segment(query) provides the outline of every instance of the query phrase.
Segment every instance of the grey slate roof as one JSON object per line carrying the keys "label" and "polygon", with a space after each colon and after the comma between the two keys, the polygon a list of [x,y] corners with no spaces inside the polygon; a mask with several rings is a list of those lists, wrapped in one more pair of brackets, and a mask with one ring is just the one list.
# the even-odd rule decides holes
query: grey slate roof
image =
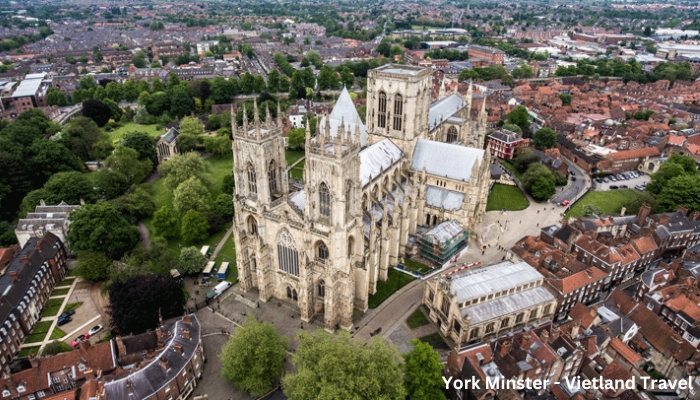
{"label": "grey slate roof", "polygon": [[428,174],[439,176],[466,182],[470,181],[472,169],[475,163],[482,164],[484,156],[484,150],[446,143],[439,142],[423,139],[419,139],[416,144],[413,155],[411,169],[414,171],[422,171],[424,166]]}
{"label": "grey slate roof", "polygon": [[431,206],[439,208],[444,207],[445,210],[455,210],[460,209],[465,195],[462,193],[453,191],[433,186],[428,185],[426,192],[426,203]]}
{"label": "grey slate roof", "polygon": [[431,131],[466,106],[467,104],[460,95],[453,94],[431,104],[429,114],[429,130]]}
{"label": "grey slate roof", "polygon": [[[143,399],[151,396],[178,375],[194,355],[201,338],[200,325],[195,314],[190,314],[191,324],[185,324],[180,318],[171,324],[164,327],[163,331],[168,330],[172,333],[162,352],[147,365],[129,376],[106,383],[104,387],[107,399],[122,400]],[[166,372],[159,362],[160,357],[168,361],[169,368]],[[185,339],[182,335],[183,328],[189,328],[191,340]],[[179,353],[175,348],[175,342],[182,346],[183,354]],[[132,396],[127,389],[127,380],[131,383]]]}
{"label": "grey slate roof", "polygon": [[360,178],[363,187],[367,185],[372,179],[376,177],[382,172],[400,160],[404,153],[389,139],[384,139],[366,148],[359,153],[360,159]]}
{"label": "grey slate roof", "polygon": [[179,131],[173,127],[171,127],[166,134],[162,135],[161,134],[161,138],[166,142],[171,143],[176,140],[176,139],[179,135]]}

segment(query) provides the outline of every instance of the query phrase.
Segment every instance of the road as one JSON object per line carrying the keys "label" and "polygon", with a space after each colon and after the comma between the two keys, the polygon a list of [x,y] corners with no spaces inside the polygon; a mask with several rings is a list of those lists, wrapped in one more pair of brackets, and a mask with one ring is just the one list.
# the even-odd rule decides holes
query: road
{"label": "road", "polygon": [[382,327],[382,336],[386,335],[390,332],[390,328],[400,321],[408,316],[410,312],[420,305],[424,289],[424,282],[420,280],[416,280],[403,287],[401,290],[390,297],[376,309],[368,311],[364,318],[359,321],[360,328],[352,335],[357,338],[369,339],[370,333]]}
{"label": "road", "polygon": [[580,195],[586,191],[590,187],[591,183],[590,177],[584,171],[571,161],[565,160],[569,167],[569,171],[575,174],[577,180],[572,182],[559,193],[554,196],[550,201],[555,204],[559,203],[565,200],[572,202]]}

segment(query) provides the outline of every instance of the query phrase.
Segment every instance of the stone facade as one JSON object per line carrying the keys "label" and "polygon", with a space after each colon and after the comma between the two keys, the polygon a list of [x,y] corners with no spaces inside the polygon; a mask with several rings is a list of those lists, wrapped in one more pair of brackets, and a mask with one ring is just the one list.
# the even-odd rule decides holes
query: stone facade
{"label": "stone facade", "polygon": [[[369,72],[367,126],[362,123],[347,91],[342,92],[332,112],[320,118],[314,139],[307,125],[304,188],[290,185],[285,158],[281,111],[273,121],[268,111],[264,121],[258,117],[257,104],[253,123],[244,119],[242,128],[235,130],[233,137],[234,176],[236,181],[234,231],[239,277],[243,291],[257,289],[261,301],[284,297],[297,304],[303,322],[318,316],[323,319],[327,330],[353,327],[353,309],[367,311],[369,295],[376,292],[377,282],[387,280],[389,268],[397,264],[406,253],[418,251],[408,238],[447,220],[454,220],[467,229],[472,229],[483,215],[489,182],[490,155],[480,148],[465,147],[463,143],[483,143],[486,117],[483,109],[475,122],[469,116],[470,101],[455,94],[430,105],[430,69],[407,66],[387,65]],[[455,143],[447,143],[438,134],[447,122],[463,128]]]}

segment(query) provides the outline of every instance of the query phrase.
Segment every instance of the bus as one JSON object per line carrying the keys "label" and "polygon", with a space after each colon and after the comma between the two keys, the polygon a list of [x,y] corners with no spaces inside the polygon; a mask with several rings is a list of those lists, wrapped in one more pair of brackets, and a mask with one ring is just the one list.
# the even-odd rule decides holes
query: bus
{"label": "bus", "polygon": [[211,255],[210,246],[206,245],[201,248],[200,252],[205,258],[209,258]]}
{"label": "bus", "polygon": [[229,262],[222,262],[219,269],[218,270],[217,274],[217,278],[222,280],[226,279],[229,267]]}
{"label": "bus", "polygon": [[209,279],[214,268],[216,263],[214,262],[216,261],[209,261],[206,266],[202,272],[204,279]]}

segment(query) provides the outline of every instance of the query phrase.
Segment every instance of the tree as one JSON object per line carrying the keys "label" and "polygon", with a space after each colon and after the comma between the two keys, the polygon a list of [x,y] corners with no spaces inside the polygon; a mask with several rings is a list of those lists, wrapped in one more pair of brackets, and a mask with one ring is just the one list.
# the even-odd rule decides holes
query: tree
{"label": "tree", "polygon": [[650,192],[658,194],[668,183],[672,179],[679,176],[686,175],[682,165],[671,162],[665,162],[660,166],[659,170],[651,175],[651,180],[647,186],[647,187]]}
{"label": "tree", "polygon": [[672,154],[666,162],[667,163],[671,163],[676,164],[681,166],[686,174],[694,175],[698,172],[696,163],[694,159],[688,156],[679,154]]}
{"label": "tree", "polygon": [[55,88],[51,87],[47,93],[46,100],[48,105],[54,105],[62,107],[68,105],[67,99],[64,94]]}
{"label": "tree", "polygon": [[202,213],[209,210],[211,201],[210,194],[206,187],[199,178],[193,176],[179,185],[175,190],[173,194],[173,205],[174,209],[180,216],[184,216],[187,212],[187,211],[194,210]]}
{"label": "tree", "polygon": [[559,99],[562,101],[562,105],[565,106],[570,106],[571,104],[572,99],[572,95],[564,93],[562,93],[559,95]]}
{"label": "tree", "polygon": [[529,138],[530,132],[530,128],[529,115],[526,107],[522,106],[518,106],[512,110],[507,114],[507,119],[508,123],[511,123],[519,126],[521,129],[525,138]]}
{"label": "tree", "polygon": [[637,215],[643,203],[645,203],[651,207],[650,214],[657,214],[663,211],[659,205],[656,197],[652,195],[649,191],[644,191],[638,193],[631,199],[623,204],[625,208],[628,215]]}
{"label": "tree", "polygon": [[129,179],[120,172],[111,170],[107,168],[103,168],[91,174],[93,181],[100,192],[107,200],[116,198],[124,194],[128,190],[131,185]]}
{"label": "tree", "polygon": [[43,182],[55,173],[63,171],[80,171],[82,168],[78,160],[63,144],[43,139],[35,139],[31,146],[27,148],[26,158],[27,158],[34,177],[39,178],[36,183]]}
{"label": "tree", "polygon": [[181,250],[179,258],[179,265],[185,274],[196,274],[202,271],[206,265],[208,261],[206,257],[200,252],[198,248],[194,246],[189,246],[191,247],[186,247]]}
{"label": "tree", "polygon": [[254,79],[254,91],[259,94],[266,90],[266,83],[264,78],[260,75],[256,75]]}
{"label": "tree", "polygon": [[274,69],[268,74],[267,79],[267,90],[271,93],[276,93],[279,91],[280,81],[280,76],[279,72],[275,69]]}
{"label": "tree", "polygon": [[108,312],[111,317],[110,328],[114,334],[122,335],[139,334],[158,326],[159,314],[164,320],[182,315],[185,301],[182,281],[173,279],[169,276],[150,274],[146,274],[114,279],[108,288],[109,298]]}
{"label": "tree", "polygon": [[121,145],[133,149],[137,151],[139,160],[150,160],[154,167],[157,163],[157,155],[155,149],[155,141],[146,133],[138,131],[127,134],[121,143]]}
{"label": "tree", "polygon": [[391,53],[391,45],[387,39],[383,39],[378,46],[376,50],[377,52],[378,53],[386,57],[390,57]]}
{"label": "tree", "polygon": [[82,112],[83,116],[92,119],[96,123],[98,127],[102,127],[107,124],[111,116],[112,112],[109,106],[101,101],[97,100],[88,100],[83,102],[83,108]]}
{"label": "tree", "polygon": [[217,198],[215,199],[212,211],[222,216],[229,218],[233,217],[234,213],[232,192],[226,192],[219,194]]}
{"label": "tree", "polygon": [[278,334],[272,324],[259,322],[253,316],[249,316],[240,327],[236,328],[219,356],[222,363],[221,375],[232,382],[237,388],[256,397],[262,396],[269,391],[280,377],[284,369],[286,354],[289,344],[287,338]]}
{"label": "tree", "polygon": [[85,117],[75,117],[70,120],[67,128],[61,133],[59,141],[75,155],[83,161],[89,161],[97,159],[104,159],[111,151],[111,146],[108,135],[100,130],[96,123],[90,119]]}
{"label": "tree", "polygon": [[180,125],[178,129],[180,133],[185,134],[196,136],[203,133],[203,126],[199,119],[195,117],[190,117],[188,116],[181,119]]}
{"label": "tree", "polygon": [[128,102],[133,102],[137,100],[140,93],[140,91],[136,84],[131,80],[129,80],[124,83],[122,88],[123,90],[123,95],[124,99]]}
{"label": "tree", "polygon": [[531,194],[535,200],[543,201],[549,198],[556,193],[555,184],[551,180],[544,177],[539,177],[531,187]]}
{"label": "tree", "polygon": [[542,128],[537,130],[533,136],[532,142],[535,148],[542,150],[552,148],[556,146],[557,142],[557,133],[553,130],[549,128]]}
{"label": "tree", "polygon": [[555,193],[555,181],[554,177],[548,168],[537,162],[533,162],[528,166],[527,170],[523,175],[521,180],[523,185],[536,200],[545,200]]}
{"label": "tree", "polygon": [[184,241],[190,243],[194,243],[204,241],[208,236],[208,232],[210,227],[206,217],[201,213],[190,208],[184,215],[182,219],[181,230],[181,236]]}
{"label": "tree", "polygon": [[604,212],[602,209],[592,204],[587,204],[583,206],[583,216],[585,217],[589,217],[593,215],[599,216],[603,216]]}
{"label": "tree", "polygon": [[222,182],[222,193],[227,194],[233,194],[233,193],[235,186],[235,180],[233,176],[231,175],[225,175]]}
{"label": "tree", "polygon": [[414,347],[413,351],[403,355],[405,361],[404,370],[405,375],[404,380],[404,385],[407,394],[407,398],[413,400],[435,400],[446,399],[441,389],[444,385],[442,377],[443,366],[440,362],[440,356],[430,345],[419,340],[412,340],[411,343]]}
{"label": "tree", "polygon": [[86,174],[75,171],[68,172],[60,172],[55,174],[47,181],[43,187],[45,194],[45,201],[49,204],[59,204],[62,200],[69,204],[79,204],[81,200],[91,203],[97,200],[97,194],[94,189],[93,184]]}
{"label": "tree", "polygon": [[172,190],[176,188],[183,182],[192,177],[196,177],[201,181],[206,181],[206,177],[209,170],[209,165],[203,161],[197,153],[188,153],[183,155],[175,155],[159,165],[158,170],[164,178],[167,186]]}
{"label": "tree", "polygon": [[251,73],[247,72],[241,77],[240,85],[241,83],[241,89],[242,93],[247,95],[252,94],[255,88],[255,79]]}
{"label": "tree", "polygon": [[126,220],[133,224],[136,224],[140,220],[151,217],[155,210],[155,204],[150,194],[142,187],[136,186],[121,196],[111,200],[109,202],[115,209],[121,213]]}
{"label": "tree", "polygon": [[86,251],[101,252],[114,259],[118,259],[134,247],[138,241],[139,237],[138,229],[127,222],[120,213],[108,203],[101,202],[82,206],[70,214],[71,228],[67,236],[68,241],[74,251]]}
{"label": "tree", "polygon": [[287,132],[288,142],[288,146],[290,150],[299,150],[304,148],[305,144],[305,128],[294,128]]}
{"label": "tree", "polygon": [[217,136],[213,137],[205,136],[201,138],[205,151],[211,153],[215,153],[221,155],[230,155],[232,151],[231,144],[231,140],[228,134],[225,136]]}
{"label": "tree", "polygon": [[143,161],[139,160],[139,155],[137,151],[132,148],[124,146],[118,146],[114,151],[105,161],[106,167],[121,173],[129,179],[134,184],[142,182],[150,173],[153,169],[152,161],[147,159]]}
{"label": "tree", "polygon": [[157,77],[155,77],[152,82],[152,93],[161,92],[165,91],[165,86],[161,80]]}
{"label": "tree", "polygon": [[110,270],[114,262],[102,252],[82,251],[77,253],[78,265],[75,272],[81,279],[93,282],[99,282],[108,279],[110,274]]}
{"label": "tree", "polygon": [[680,205],[684,206],[690,211],[700,210],[700,178],[696,175],[681,175],[673,178],[667,182],[657,197],[660,205],[666,210],[674,210]]}
{"label": "tree", "polygon": [[168,238],[173,238],[178,236],[179,232],[179,221],[174,211],[169,206],[163,206],[154,213],[153,218],[153,225],[156,234]]}
{"label": "tree", "polygon": [[342,82],[348,89],[352,87],[354,85],[354,81],[355,77],[350,69],[346,66],[342,68],[341,73],[341,78],[340,78]]}
{"label": "tree", "polygon": [[505,130],[507,130],[516,133],[522,133],[522,129],[517,125],[509,123],[505,123],[502,128]]}
{"label": "tree", "polygon": [[352,399],[356,398],[379,399],[403,399],[406,395],[404,387],[399,354],[395,347],[390,347],[383,339],[375,337],[368,345],[364,340],[353,340],[347,332],[340,332],[336,335],[329,335],[319,330],[311,334],[301,331],[297,336],[299,344],[292,358],[292,364],[297,368],[297,372],[287,374],[283,379],[284,392],[291,400],[310,399]]}
{"label": "tree", "polygon": [[108,83],[106,87],[105,86],[106,97],[118,103],[123,97],[123,89],[122,85],[113,81]]}
{"label": "tree", "polygon": [[194,109],[194,102],[187,86],[179,84],[173,87],[169,87],[170,109],[170,115],[180,117],[190,114]]}

